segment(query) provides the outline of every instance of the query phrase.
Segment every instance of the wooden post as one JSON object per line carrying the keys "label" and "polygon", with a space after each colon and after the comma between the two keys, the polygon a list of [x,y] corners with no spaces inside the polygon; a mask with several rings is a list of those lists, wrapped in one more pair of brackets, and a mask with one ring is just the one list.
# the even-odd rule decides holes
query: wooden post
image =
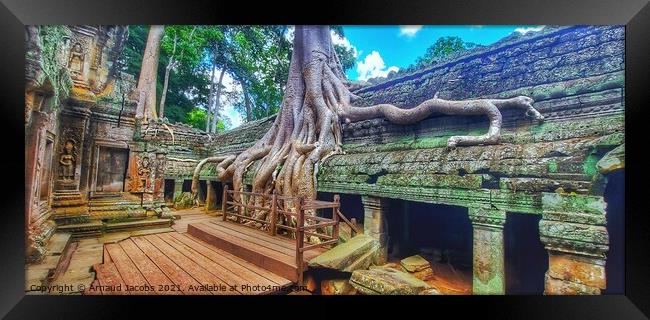
{"label": "wooden post", "polygon": [[334,194],[334,198],[335,208],[334,206],[332,210],[332,214],[333,220],[337,223],[333,226],[333,230],[332,234],[334,240],[335,238],[338,242],[339,236],[339,230],[340,232],[339,225],[339,216],[338,212],[340,207],[340,198],[338,194]]}
{"label": "wooden post", "polygon": [[270,222],[270,235],[275,237],[276,233],[277,213],[277,191],[275,190],[274,189],[271,200]]}
{"label": "wooden post", "polygon": [[303,207],[304,199],[301,197],[299,197],[296,202],[297,223],[296,228],[296,259],[298,286],[302,286],[303,282],[303,255],[302,250],[304,243],[304,214]]}
{"label": "wooden post", "polygon": [[228,195],[228,186],[226,183],[224,186],[222,200],[222,217],[223,221],[226,221],[227,219],[226,215],[227,215],[226,211],[227,207]]}

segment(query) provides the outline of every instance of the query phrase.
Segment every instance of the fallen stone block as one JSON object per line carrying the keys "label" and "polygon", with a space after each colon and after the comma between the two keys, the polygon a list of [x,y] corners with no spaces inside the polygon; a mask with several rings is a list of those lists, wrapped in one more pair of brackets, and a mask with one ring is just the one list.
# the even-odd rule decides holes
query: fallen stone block
{"label": "fallen stone block", "polygon": [[430,263],[425,259],[419,255],[415,255],[401,260],[400,263],[401,269],[406,272],[408,272],[417,278],[424,281],[427,280],[432,279],[434,275]]}
{"label": "fallen stone block", "polygon": [[355,270],[368,268],[376,251],[380,245],[375,239],[368,235],[357,235],[345,243],[336,246],[313,259],[309,263],[309,267],[316,268],[325,268],[348,272],[351,272]]}
{"label": "fallen stone block", "polygon": [[403,268],[407,271],[410,272],[414,272],[421,271],[427,268],[430,268],[430,262],[425,259],[419,255],[414,255],[401,260],[400,263]]}
{"label": "fallen stone block", "polygon": [[350,280],[350,284],[361,293],[371,295],[416,295],[426,289],[433,288],[425,282],[407,273],[390,268],[376,268],[369,270],[357,270],[353,272]]}

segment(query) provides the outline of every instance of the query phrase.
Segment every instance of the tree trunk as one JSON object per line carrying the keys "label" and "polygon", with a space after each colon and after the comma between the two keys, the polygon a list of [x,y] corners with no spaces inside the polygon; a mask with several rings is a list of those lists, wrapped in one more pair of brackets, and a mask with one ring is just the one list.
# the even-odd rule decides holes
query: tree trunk
{"label": "tree trunk", "polygon": [[136,118],[142,119],[147,122],[148,118],[157,119],[156,110],[156,91],[157,73],[159,58],[160,43],[164,32],[164,26],[158,25],[152,25],[150,28],[145,49],[140,73],[139,77],[137,90],[138,94],[138,103],[136,111]]}
{"label": "tree trunk", "polygon": [[211,84],[209,94],[206,117],[206,132],[209,133],[210,131],[210,123],[211,112],[213,104],[215,85],[215,79],[214,79],[216,72],[216,65],[212,64],[211,77]]}
{"label": "tree trunk", "polygon": [[244,97],[245,104],[246,122],[248,122],[252,121],[252,113],[250,97],[248,93],[248,89],[244,81],[241,82],[242,86],[242,89]]}
{"label": "tree trunk", "polygon": [[217,86],[215,97],[213,102],[214,104],[214,109],[212,117],[212,126],[211,128],[213,133],[217,133],[217,124],[220,108],[220,98],[222,89],[222,85],[223,79],[226,69],[225,64],[222,68]]}
{"label": "tree trunk", "polygon": [[[447,114],[486,114],[490,119],[490,127],[487,134],[480,136],[454,136],[449,139],[448,146],[498,143],[501,121],[500,108],[514,107],[524,109],[527,115],[540,120],[544,118],[532,107],[533,99],[521,96],[510,99],[492,99],[453,101],[433,98],[412,109],[402,109],[386,104],[367,107],[356,107],[351,105],[351,99],[357,98],[347,88],[348,83],[332,45],[329,26],[296,26],[289,74],[282,104],[273,124],[263,137],[251,147],[238,155],[229,157],[218,163],[218,176],[221,181],[232,180],[234,190],[243,190],[243,175],[248,170],[253,170],[252,192],[269,194],[275,189],[281,195],[315,199],[318,164],[331,155],[341,153],[342,139],[341,120],[348,122],[380,117],[385,117],[392,122],[406,124],[418,122],[435,112]],[[254,213],[255,219],[266,219],[266,211],[260,210]]]}
{"label": "tree trunk", "polygon": [[165,72],[164,83],[162,91],[160,104],[159,111],[160,117],[163,118],[164,116],[164,111],[167,89],[168,91],[168,85],[170,73],[171,69],[173,68],[175,63],[175,58],[174,60],[176,49],[177,41],[178,37],[175,34],[172,53],[170,56]]}

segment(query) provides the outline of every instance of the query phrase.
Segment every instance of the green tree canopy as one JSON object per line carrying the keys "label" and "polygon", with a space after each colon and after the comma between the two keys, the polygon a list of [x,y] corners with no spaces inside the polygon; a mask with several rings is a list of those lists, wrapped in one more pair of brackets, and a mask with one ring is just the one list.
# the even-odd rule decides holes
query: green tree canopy
{"label": "green tree canopy", "polygon": [[[245,119],[255,120],[275,114],[281,105],[288,74],[293,43],[286,37],[288,26],[275,25],[269,26],[208,26],[170,25],[165,27],[165,33],[162,39],[157,81],[157,99],[162,96],[166,69],[171,59],[175,62],[170,73],[165,100],[164,116],[171,122],[182,122],[205,130],[211,83],[210,75],[213,67],[220,71],[224,69],[242,88],[242,92],[236,95],[223,95]],[[124,49],[124,70],[137,77],[140,71],[144,49],[150,26],[134,25],[129,27],[129,36]],[[354,67],[355,59],[353,51],[340,45],[334,45],[344,70]],[[224,121],[220,115],[217,128],[227,128],[230,121]],[[343,36],[343,30],[338,26],[333,29],[338,35]]]}
{"label": "green tree canopy", "polygon": [[416,59],[416,63],[408,68],[410,70],[419,69],[436,63],[440,61],[454,53],[471,49],[477,46],[477,44],[463,41],[460,37],[454,36],[440,37],[439,39],[426,50],[425,54]]}

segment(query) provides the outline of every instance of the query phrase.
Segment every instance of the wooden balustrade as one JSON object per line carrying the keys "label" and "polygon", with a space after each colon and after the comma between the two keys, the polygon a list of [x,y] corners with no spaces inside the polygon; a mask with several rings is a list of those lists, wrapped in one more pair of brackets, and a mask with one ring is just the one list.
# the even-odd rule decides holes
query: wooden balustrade
{"label": "wooden balustrade", "polygon": [[[274,191],[272,195],[246,191],[230,190],[226,184],[223,191],[222,206],[223,221],[227,220],[228,216],[234,216],[238,221],[243,220],[253,221],[268,227],[268,231],[271,236],[276,236],[278,228],[289,231],[295,235],[296,244],[295,251],[296,255],[297,277],[299,285],[302,285],[304,266],[303,253],[308,250],[338,244],[341,220],[350,226],[353,234],[360,233],[355,224],[349,221],[340,211],[340,196],[335,194],[333,202],[318,200],[309,200],[299,197],[280,196]],[[323,210],[324,209],[332,209],[332,218],[321,217],[305,213],[305,211]],[[311,236],[319,239],[319,243],[309,243],[305,246],[305,236]],[[255,212],[265,211],[268,220],[254,218]],[[278,223],[281,216],[286,218],[287,224]],[[295,218],[295,225],[291,226],[292,218]],[[331,226],[331,235],[326,232]],[[293,205],[293,211],[286,206]],[[248,215],[244,213],[251,210]]]}

